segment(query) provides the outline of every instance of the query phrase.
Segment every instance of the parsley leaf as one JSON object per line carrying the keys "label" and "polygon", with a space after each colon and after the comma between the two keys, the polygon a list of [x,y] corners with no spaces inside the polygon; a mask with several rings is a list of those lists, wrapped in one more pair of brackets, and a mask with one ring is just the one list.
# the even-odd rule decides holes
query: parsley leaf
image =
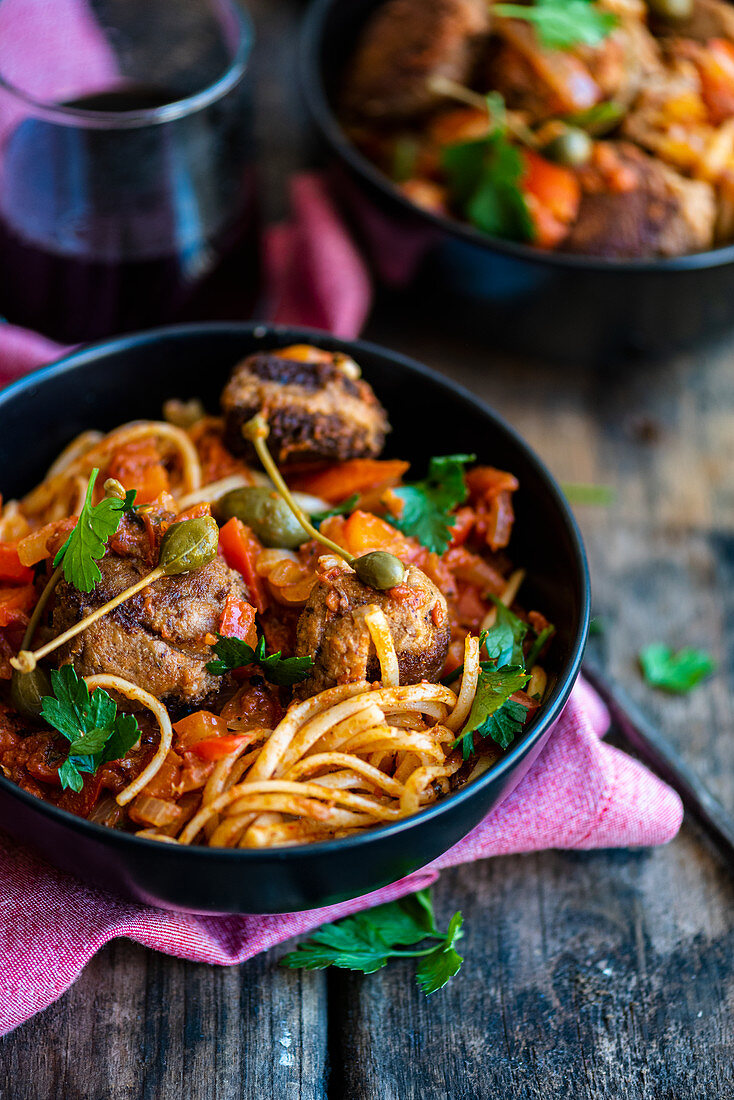
{"label": "parsley leaf", "polygon": [[442,152],[442,166],[446,175],[452,199],[462,215],[472,224],[488,234],[515,241],[532,241],[536,233],[521,186],[525,166],[521,152],[512,144],[501,128],[495,128],[487,136],[477,140],[450,145]]}
{"label": "parsley leaf", "polygon": [[451,539],[451,529],[455,523],[455,517],[449,512],[467,498],[464,466],[476,460],[474,455],[457,454],[430,458],[427,478],[390,491],[404,503],[400,516],[392,520],[393,524],[405,534],[415,536],[423,546],[439,554],[445,553]]}
{"label": "parsley leaf", "polygon": [[330,509],[311,514],[310,518],[312,523],[318,528],[324,520],[335,516],[352,513],[359,499],[359,494],[355,493],[340,504]]}
{"label": "parsley leaf", "polygon": [[475,732],[483,737],[489,737],[503,749],[507,749],[521,732],[528,714],[527,708],[518,702],[508,699],[499,709],[489,716],[485,723]]}
{"label": "parsley leaf", "polygon": [[580,483],[562,483],[562,489],[568,502],[573,505],[584,505],[607,506],[613,503],[616,498],[616,491],[611,486]]}
{"label": "parsley leaf", "polygon": [[702,650],[688,647],[683,648],[676,653],[671,648],[659,643],[654,643],[645,647],[638,655],[645,679],[650,685],[674,693],[687,693],[715,670],[716,664],[709,654]]}
{"label": "parsley leaf", "polygon": [[[321,969],[331,966],[359,971],[368,974],[384,967],[390,958],[405,957],[421,958],[416,975],[419,986],[427,995],[443,987],[459,970],[463,961],[453,945],[461,938],[462,915],[458,912],[452,917],[445,935],[437,930],[430,893],[427,889],[415,894],[321,927],[281,960],[281,965],[293,969]],[[404,950],[427,939],[442,941],[435,947],[410,950]]]}
{"label": "parsley leaf", "polygon": [[525,20],[534,24],[541,45],[553,49],[569,49],[576,45],[596,46],[617,26],[618,19],[613,13],[600,10],[592,0],[536,0],[532,5],[502,3],[494,5],[493,11],[496,15]]}
{"label": "parsley leaf", "polygon": [[463,935],[462,929],[463,919],[461,912],[457,912],[451,919],[444,942],[421,960],[416,972],[416,978],[419,985],[424,994],[429,995],[446,985],[451,978],[460,970],[463,960],[455,949],[454,945]]}
{"label": "parsley leaf", "polygon": [[522,644],[528,630],[528,625],[518,617],[496,597],[490,596],[496,608],[495,624],[488,630],[483,632],[484,638],[480,637],[480,652],[483,643],[490,660],[495,661],[498,668],[508,665],[522,666],[524,662]]}
{"label": "parsley leaf", "polygon": [[65,580],[81,592],[91,592],[102,577],[97,561],[104,555],[109,537],[117,531],[124,512],[131,512],[134,508],[135,490],[128,490],[124,500],[116,497],[105,498],[96,505],[91,504],[94,487],[100,469],[95,468],[90,477],[83,506],[76,524],[55,557],[53,564],[57,567],[62,561]]}
{"label": "parsley leaf", "polygon": [[[464,760],[474,753],[474,735],[492,737],[502,748],[506,748],[510,742],[505,743],[508,729],[505,720],[509,717],[506,711],[502,724],[490,721],[497,711],[506,704],[514,692],[524,687],[530,677],[522,665],[508,665],[502,668],[495,668],[483,662],[481,669],[475,697],[465,726],[456,740],[455,745],[461,744]],[[513,717],[517,719],[517,711]]]}
{"label": "parsley leaf", "polygon": [[218,640],[213,649],[218,659],[210,661],[206,666],[209,671],[216,675],[223,675],[231,670],[253,664],[259,665],[266,679],[273,684],[280,686],[290,686],[306,679],[310,673],[313,663],[312,656],[300,657],[282,658],[281,650],[268,656],[265,652],[265,638],[261,636],[255,649],[241,639],[219,635]]}
{"label": "parsley leaf", "polygon": [[51,684],[54,695],[43,697],[41,716],[69,741],[68,757],[59,768],[59,777],[62,787],[80,791],[83,785],[83,772],[94,774],[101,763],[123,758],[140,736],[137,720],[133,716],[117,713],[117,705],[108,693],[97,687],[90,697],[86,684],[69,664],[51,672]]}
{"label": "parsley leaf", "polygon": [[537,636],[529,650],[525,662],[526,671],[531,671],[536,662],[546,643],[555,633],[555,626],[549,623]]}

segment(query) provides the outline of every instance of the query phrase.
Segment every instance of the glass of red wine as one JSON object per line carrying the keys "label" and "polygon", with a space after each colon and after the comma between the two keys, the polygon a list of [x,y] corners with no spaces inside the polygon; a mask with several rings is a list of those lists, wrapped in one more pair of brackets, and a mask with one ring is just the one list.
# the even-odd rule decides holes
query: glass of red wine
{"label": "glass of red wine", "polygon": [[[248,64],[252,45],[251,23],[238,0],[2,0],[0,7],[0,316],[66,343],[77,343],[172,320],[226,315],[247,316],[254,304],[258,273]],[[236,305],[223,304],[224,285]]]}

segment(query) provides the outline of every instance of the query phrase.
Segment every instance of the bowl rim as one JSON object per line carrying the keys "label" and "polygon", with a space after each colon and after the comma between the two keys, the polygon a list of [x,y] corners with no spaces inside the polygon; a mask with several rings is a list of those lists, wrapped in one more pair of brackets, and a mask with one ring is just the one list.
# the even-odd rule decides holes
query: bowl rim
{"label": "bowl rim", "polygon": [[575,270],[589,270],[618,273],[636,272],[677,273],[720,267],[734,262],[734,243],[680,256],[638,259],[630,258],[617,259],[564,253],[553,250],[545,251],[532,245],[509,241],[486,234],[455,218],[431,212],[410,201],[389,178],[364,156],[348,138],[331,106],[325,87],[320,57],[326,23],[331,12],[341,0],[313,0],[302,21],[298,52],[299,74],[306,102],[316,126],[331,148],[348,166],[406,214],[422,220],[432,227],[484,250],[543,266]]}
{"label": "bowl rim", "polygon": [[0,391],[0,423],[5,404],[25,395],[30,398],[46,380],[59,378],[89,363],[104,361],[108,356],[159,342],[175,344],[178,340],[207,335],[242,335],[265,341],[270,339],[301,343],[311,342],[350,354],[359,362],[360,355],[376,356],[450,391],[453,398],[469,405],[500,427],[523,453],[543,481],[565,527],[577,571],[574,579],[581,611],[564,671],[559,676],[548,703],[528,733],[508,753],[477,779],[413,815],[341,838],[288,847],[257,849],[219,848],[191,845],[177,845],[138,836],[95,823],[46,802],[17,786],[0,772],[0,796],[11,796],[61,826],[115,846],[133,845],[131,851],[146,849],[156,853],[199,860],[266,861],[297,862],[305,857],[352,849],[391,838],[440,817],[510,771],[543,737],[558,720],[580,672],[590,618],[590,577],[585,549],[578,525],[560,486],[539,457],[513,426],[462,385],[409,357],[361,339],[346,340],[315,328],[256,322],[211,322],[173,325],[94,342],[20,378]]}

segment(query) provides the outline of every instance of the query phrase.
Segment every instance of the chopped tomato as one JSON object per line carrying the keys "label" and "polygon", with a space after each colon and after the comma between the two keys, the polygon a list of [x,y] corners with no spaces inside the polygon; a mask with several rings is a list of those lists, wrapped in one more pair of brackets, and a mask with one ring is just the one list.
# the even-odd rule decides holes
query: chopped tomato
{"label": "chopped tomato", "polygon": [[460,583],[458,597],[455,603],[456,614],[461,625],[468,628],[474,632],[478,631],[488,611],[488,607],[477,588],[472,585]]}
{"label": "chopped tomato", "polygon": [[144,788],[145,794],[162,799],[177,799],[181,793],[181,780],[182,758],[177,752],[170,750],[158,771]]}
{"label": "chopped tomato", "polygon": [[192,751],[203,759],[208,761],[221,759],[229,755],[251,738],[243,734],[228,734],[228,735],[200,741],[192,746]]}
{"label": "chopped tomato", "polygon": [[521,185],[535,229],[535,244],[543,248],[552,248],[562,240],[577,217],[581,198],[580,183],[572,170],[552,163],[531,150],[526,149],[523,153],[525,164]]}
{"label": "chopped tomato", "polygon": [[396,485],[409,467],[409,463],[399,460],[354,459],[333,465],[313,474],[305,474],[293,479],[291,483],[292,488],[321,498],[330,503],[338,503],[354,495],[377,489]]}
{"label": "chopped tomato", "polygon": [[250,528],[234,516],[221,528],[219,546],[222,554],[229,565],[241,573],[247,586],[250,598],[257,611],[261,614],[267,607],[269,602],[263,582],[256,572],[255,562],[263,547]]}
{"label": "chopped tomato", "polygon": [[228,734],[227,722],[218,715],[206,710],[199,710],[185,717],[174,725],[177,747],[184,750],[192,748],[197,742],[210,739],[214,736],[220,737]]}
{"label": "chopped tomato", "polygon": [[516,477],[508,472],[488,466],[478,466],[468,472],[466,476],[466,483],[473,501],[486,501],[487,498],[505,490],[513,492],[519,488],[519,483]]}
{"label": "chopped tomato", "polygon": [[255,608],[230,592],[226,598],[220,622],[219,631],[222,636],[237,638],[245,641],[253,647],[257,644],[257,635],[255,625]]}
{"label": "chopped tomato", "polygon": [[490,467],[478,467],[467,474],[467,483],[470,494],[470,499],[477,511],[475,531],[494,551],[507,546],[510,538],[514,517],[511,494],[520,486],[517,479],[507,472]]}
{"label": "chopped tomato", "polygon": [[221,717],[226,723],[229,731],[242,732],[258,728],[275,729],[284,714],[279,701],[278,689],[259,681],[246,683],[223,708]]}
{"label": "chopped tomato", "polygon": [[154,440],[149,438],[142,438],[122,445],[113,455],[107,473],[107,477],[116,478],[127,489],[135,489],[137,492],[136,503],[149,503],[162,493],[169,490],[168,474]]}
{"label": "chopped tomato", "polygon": [[211,504],[208,502],[199,502],[182,512],[178,514],[173,522],[176,523],[189,519],[207,516],[211,516]]}
{"label": "chopped tomato", "polygon": [[33,569],[21,563],[18,553],[18,543],[0,542],[0,581],[23,584],[30,583],[33,579]]}
{"label": "chopped tomato", "polygon": [[677,46],[678,53],[691,59],[698,70],[701,83],[701,94],[712,123],[718,125],[734,115],[734,43],[720,38],[712,38],[705,44],[683,39]]}
{"label": "chopped tomato", "polygon": [[0,589],[0,629],[18,623],[22,623],[26,621],[27,614],[33,606],[36,600],[36,593],[33,585],[28,585],[21,587]]}
{"label": "chopped tomato", "polygon": [[475,515],[473,509],[469,507],[460,507],[455,514],[455,522],[451,530],[451,537],[450,546],[455,547],[464,543],[469,536],[473,528],[475,520]]}

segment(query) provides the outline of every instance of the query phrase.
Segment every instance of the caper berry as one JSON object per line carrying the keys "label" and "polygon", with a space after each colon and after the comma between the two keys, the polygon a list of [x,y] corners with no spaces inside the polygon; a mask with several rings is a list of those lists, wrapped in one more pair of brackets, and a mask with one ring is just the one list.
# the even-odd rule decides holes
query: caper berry
{"label": "caper berry", "polygon": [[661,19],[670,22],[680,22],[688,19],[692,16],[694,7],[693,0],[648,0],[648,5],[652,12]]}
{"label": "caper berry", "polygon": [[542,151],[547,158],[559,164],[569,167],[580,167],[588,161],[591,155],[593,146],[592,140],[585,131],[577,127],[565,126],[558,134],[549,141]]}
{"label": "caper berry", "polygon": [[10,689],[11,701],[15,710],[25,717],[32,719],[38,718],[41,713],[43,697],[52,695],[51,685],[48,676],[42,667],[36,666],[33,671],[24,673],[17,670],[13,670]]}
{"label": "caper berry", "polygon": [[364,555],[355,560],[353,564],[356,573],[361,582],[378,590],[386,590],[400,584],[404,580],[406,571],[402,562],[393,554],[383,551],[375,551]]}
{"label": "caper berry", "polygon": [[159,566],[169,576],[189,572],[200,568],[212,561],[216,556],[218,548],[219,528],[214,518],[210,516],[202,516],[174,523],[166,530],[161,543]]}
{"label": "caper berry", "polygon": [[294,549],[306,542],[310,537],[295,517],[288,505],[275,490],[264,487],[247,487],[233,490],[224,495],[217,504],[217,515],[223,521],[236,517],[248,526],[266,547],[275,548]]}

